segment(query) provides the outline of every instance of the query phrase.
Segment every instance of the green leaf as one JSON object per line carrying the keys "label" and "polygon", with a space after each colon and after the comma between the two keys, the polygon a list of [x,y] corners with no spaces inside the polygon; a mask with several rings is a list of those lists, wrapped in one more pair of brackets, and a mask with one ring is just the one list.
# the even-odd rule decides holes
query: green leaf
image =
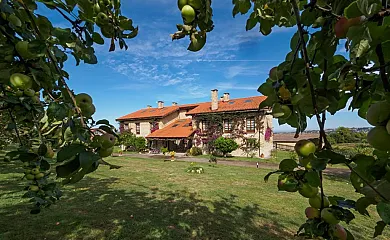
{"label": "green leaf", "polygon": [[260,19],[260,31],[263,35],[267,36],[268,35],[272,32],[272,28],[274,24],[273,25],[273,21],[268,20],[264,19]]}
{"label": "green leaf", "polygon": [[315,187],[319,187],[321,183],[320,177],[318,173],[319,172],[314,171],[310,171],[306,173],[304,177],[305,177],[306,181],[312,186]]}
{"label": "green leaf", "polygon": [[59,178],[66,178],[76,171],[80,168],[80,162],[78,158],[76,158],[71,161],[67,162],[67,163],[56,167],[56,171],[58,179]]}
{"label": "green leaf", "polygon": [[315,22],[316,18],[316,11],[312,11],[314,10],[310,8],[308,8],[304,10],[301,15],[301,21],[304,26],[309,26],[313,24]]}
{"label": "green leaf", "polygon": [[130,19],[122,19],[121,21],[120,19],[119,26],[119,27],[123,29],[124,30],[132,30],[130,31],[134,30],[133,23],[134,22]]}
{"label": "green leaf", "polygon": [[104,40],[98,32],[94,32],[92,35],[92,38],[94,42],[101,45],[104,44]]}
{"label": "green leaf", "polygon": [[118,138],[118,135],[109,127],[105,125],[103,125],[98,128],[101,129],[108,133],[112,134],[116,137]]}
{"label": "green leaf", "polygon": [[246,14],[249,10],[251,8],[251,4],[250,0],[233,0],[234,7],[233,10],[233,16],[234,18],[237,13]]}
{"label": "green leaf", "polygon": [[258,89],[258,93],[259,92],[264,95],[266,96],[275,95],[276,95],[275,90],[273,86],[271,81],[267,81],[261,85],[260,86]]}
{"label": "green leaf", "polygon": [[257,24],[259,21],[258,17],[255,12],[252,12],[250,16],[247,20],[246,25],[246,31],[253,29]]}
{"label": "green leaf", "polygon": [[100,157],[96,154],[92,152],[81,152],[79,156],[80,166],[85,169],[89,169],[92,164],[100,159]]}
{"label": "green leaf", "polygon": [[51,166],[49,162],[46,160],[42,159],[40,163],[40,169],[44,171],[46,171],[50,170]]}
{"label": "green leaf", "polygon": [[366,16],[369,17],[377,13],[381,10],[382,6],[382,4],[380,0],[357,0],[357,6],[361,12],[362,13]]}
{"label": "green leaf", "polygon": [[297,166],[298,168],[298,165],[296,161],[292,159],[285,159],[281,161],[279,165],[279,170],[283,171],[284,172],[293,171]]}
{"label": "green leaf", "polygon": [[264,177],[264,181],[267,182],[268,182],[270,176],[274,174],[282,172],[279,170],[276,171],[270,172]]}
{"label": "green leaf", "polygon": [[314,158],[311,162],[312,168],[318,171],[320,171],[325,170],[328,163],[328,159],[322,158]]}
{"label": "green leaf", "polygon": [[355,45],[351,51],[354,55],[354,57],[358,58],[360,57],[368,51],[370,47],[369,40],[367,39],[362,39],[360,42]]}
{"label": "green leaf", "polygon": [[46,154],[47,150],[47,148],[45,144],[41,144],[38,149],[38,155],[40,156],[44,156]]}
{"label": "green leaf", "polygon": [[85,146],[84,146],[80,144],[72,144],[62,148],[57,154],[57,162],[62,162],[66,160],[70,159],[80,153],[84,151],[85,151]]}
{"label": "green leaf", "polygon": [[376,203],[368,198],[364,197],[362,197],[357,200],[355,205],[356,209],[360,214],[364,215],[369,216],[369,214],[367,210],[368,206],[369,206],[374,203]]}
{"label": "green leaf", "polygon": [[390,224],[390,203],[381,201],[383,202],[378,203],[377,207],[377,211],[379,215],[385,224]]}
{"label": "green leaf", "polygon": [[383,231],[386,226],[386,223],[382,221],[378,221],[375,227],[374,238],[380,235],[382,235]]}
{"label": "green leaf", "polygon": [[349,19],[362,16],[363,14],[360,10],[356,1],[353,1],[349,6],[344,9],[344,16]]}

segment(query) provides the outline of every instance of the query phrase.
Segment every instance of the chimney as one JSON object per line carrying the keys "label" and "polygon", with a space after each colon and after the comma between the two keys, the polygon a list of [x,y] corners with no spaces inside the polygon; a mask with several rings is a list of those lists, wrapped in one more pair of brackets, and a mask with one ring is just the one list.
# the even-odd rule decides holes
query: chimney
{"label": "chimney", "polygon": [[220,98],[220,101],[224,101],[224,97],[222,95]]}
{"label": "chimney", "polygon": [[164,102],[162,101],[158,101],[158,108],[163,108],[164,106]]}
{"label": "chimney", "polygon": [[153,108],[152,107],[151,105],[147,105],[148,110],[149,108]]}
{"label": "chimney", "polygon": [[223,98],[225,102],[228,102],[230,99],[230,94],[228,93],[224,93]]}
{"label": "chimney", "polygon": [[177,106],[177,102],[172,102],[172,106]]}
{"label": "chimney", "polygon": [[213,89],[212,91],[211,89],[211,110],[217,110],[218,108],[218,91],[217,89]]}

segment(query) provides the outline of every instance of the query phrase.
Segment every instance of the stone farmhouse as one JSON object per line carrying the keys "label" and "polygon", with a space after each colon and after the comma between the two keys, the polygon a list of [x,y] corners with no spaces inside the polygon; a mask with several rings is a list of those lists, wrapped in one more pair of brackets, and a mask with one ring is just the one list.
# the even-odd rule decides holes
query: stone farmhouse
{"label": "stone farmhouse", "polygon": [[146,138],[150,149],[159,149],[163,147],[167,147],[169,151],[185,152],[193,146],[201,147],[204,153],[208,153],[207,142],[220,136],[232,138],[239,144],[240,148],[231,153],[235,156],[269,157],[273,148],[272,131],[272,119],[271,110],[267,108],[259,109],[259,104],[267,98],[264,96],[257,96],[242,98],[230,99],[230,93],[224,93],[222,97],[218,97],[218,90],[211,90],[211,102],[178,105],[175,101],[171,106],[164,106],[164,101],[158,101],[158,105],[156,109],[149,105],[145,108],[115,119],[120,123],[120,131],[130,131],[137,136],[141,136]]}

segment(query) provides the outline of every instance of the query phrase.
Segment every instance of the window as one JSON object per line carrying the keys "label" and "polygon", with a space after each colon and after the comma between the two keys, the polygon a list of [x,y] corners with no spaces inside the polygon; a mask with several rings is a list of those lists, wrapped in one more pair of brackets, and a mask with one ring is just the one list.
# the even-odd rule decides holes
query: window
{"label": "window", "polygon": [[123,126],[125,131],[127,131],[129,128],[128,124],[124,124]]}
{"label": "window", "polygon": [[232,120],[224,120],[224,132],[227,133],[231,132],[232,130]]}
{"label": "window", "polygon": [[136,134],[140,134],[140,123],[136,123]]}
{"label": "window", "polygon": [[253,101],[250,99],[247,100],[245,100],[245,103],[249,103]]}
{"label": "window", "polygon": [[255,132],[256,125],[255,120],[255,118],[253,117],[249,117],[251,118],[247,118],[246,121],[246,131],[249,132]]}
{"label": "window", "polygon": [[202,121],[202,131],[207,131],[209,127],[209,122],[207,121]]}

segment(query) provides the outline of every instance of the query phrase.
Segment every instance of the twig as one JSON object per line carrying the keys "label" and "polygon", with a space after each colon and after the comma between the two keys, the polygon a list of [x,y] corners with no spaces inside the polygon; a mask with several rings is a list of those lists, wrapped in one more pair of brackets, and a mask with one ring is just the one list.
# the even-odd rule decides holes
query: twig
{"label": "twig", "polygon": [[322,11],[327,13],[337,18],[337,19],[341,18],[341,16],[336,14],[332,12],[332,9],[328,9],[321,7],[317,5],[316,4],[315,8]]}
{"label": "twig", "polygon": [[300,13],[297,5],[296,0],[291,0],[291,1],[294,11],[296,17],[298,30],[302,44],[302,54],[305,62],[306,74],[308,82],[310,89],[313,106],[317,121],[318,124],[320,129],[320,137],[322,137],[326,145],[329,145],[324,129],[324,125],[322,123],[320,115],[319,115],[317,103],[315,96],[314,88],[310,73],[310,59],[309,61],[306,45],[306,43],[304,39],[304,31],[301,24]]}
{"label": "twig", "polygon": [[[60,76],[60,78],[59,79],[64,86],[70,97],[75,107],[76,111],[80,117],[80,121],[83,127],[85,124],[81,111],[78,107],[76,101],[72,92],[67,84],[64,79],[62,73],[57,64],[57,62],[55,58],[55,56],[53,56],[49,49],[46,50],[47,54],[50,60],[53,64],[54,65],[56,70]],[[27,13],[31,21],[33,26],[36,33],[40,38],[41,40],[43,39],[32,15],[30,11],[27,7],[23,2],[19,1]]]}
{"label": "twig", "polygon": [[388,201],[390,201],[382,194],[363,177],[356,171],[351,167],[349,163],[345,163],[348,168],[354,173],[368,186],[380,196],[383,200]]}
{"label": "twig", "polygon": [[[8,108],[7,110],[12,122],[13,122],[13,123],[15,127],[15,132],[19,141],[20,145],[23,146],[23,143],[21,139],[19,131],[17,125],[16,121],[12,113],[11,109]],[[6,95],[6,92],[2,83],[1,85],[0,83],[0,87],[4,95],[5,93]]]}
{"label": "twig", "polygon": [[[375,50],[378,57],[379,62],[380,66],[379,69],[381,78],[385,91],[388,92],[390,91],[390,86],[388,78],[386,72],[385,62],[382,45],[380,42],[376,47],[376,49]],[[387,6],[387,0],[382,0],[382,4],[385,9]],[[381,26],[383,23],[383,18],[382,16],[379,20],[378,25],[379,26]]]}

